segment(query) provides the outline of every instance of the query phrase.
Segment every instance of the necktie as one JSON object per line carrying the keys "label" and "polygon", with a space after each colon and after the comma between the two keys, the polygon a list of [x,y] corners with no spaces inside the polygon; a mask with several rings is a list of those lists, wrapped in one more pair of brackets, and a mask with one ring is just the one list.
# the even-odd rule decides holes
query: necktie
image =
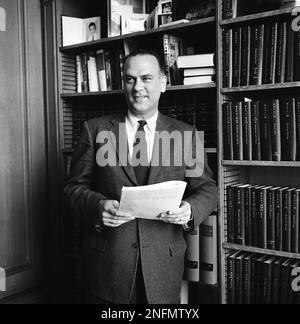
{"label": "necktie", "polygon": [[147,148],[147,144],[144,127],[147,125],[147,121],[141,120],[139,122],[139,127],[136,134],[135,139],[135,141],[133,147],[133,154],[132,159],[134,163],[134,171],[137,179],[138,185],[142,186],[147,184],[148,177],[149,171],[148,159]]}

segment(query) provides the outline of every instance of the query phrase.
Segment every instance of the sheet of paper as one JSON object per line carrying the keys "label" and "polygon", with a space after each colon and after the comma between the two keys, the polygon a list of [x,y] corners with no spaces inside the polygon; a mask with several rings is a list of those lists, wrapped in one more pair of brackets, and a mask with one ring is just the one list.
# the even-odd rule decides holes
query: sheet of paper
{"label": "sheet of paper", "polygon": [[119,210],[121,211],[130,213],[133,217],[139,218],[157,220],[160,214],[166,212],[179,208],[186,188],[187,183],[183,181],[169,181],[158,184],[136,187],[123,187]]}

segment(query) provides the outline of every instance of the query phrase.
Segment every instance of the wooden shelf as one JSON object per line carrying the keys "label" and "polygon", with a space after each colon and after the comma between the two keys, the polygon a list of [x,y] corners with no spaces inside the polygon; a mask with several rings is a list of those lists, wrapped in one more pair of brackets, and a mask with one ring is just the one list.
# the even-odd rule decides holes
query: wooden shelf
{"label": "wooden shelf", "polygon": [[133,33],[125,35],[120,36],[101,39],[97,41],[83,43],[64,47],[60,47],[60,51],[63,52],[83,50],[87,50],[87,49],[96,47],[100,47],[104,45],[116,42],[119,42],[129,38],[148,37],[152,35],[165,33],[183,30],[194,27],[199,27],[199,26],[216,22],[216,17],[209,17],[193,21],[187,23],[183,23],[176,25],[158,28],[140,32]]}
{"label": "wooden shelf", "polygon": [[[73,154],[75,150],[72,148],[68,148],[70,149],[63,149],[63,154],[68,155],[69,155]],[[207,152],[205,153],[212,153],[210,154],[215,153],[216,155],[217,151],[217,148],[208,148],[204,150]]]}
{"label": "wooden shelf", "polygon": [[[94,92],[74,93],[63,93],[61,94],[61,98],[74,98],[87,97],[102,96],[119,95],[124,94],[124,90],[115,90],[111,91]],[[171,86],[167,87],[167,92],[172,91],[185,91],[190,90],[211,89],[215,89],[216,87],[216,83],[208,83],[204,84],[190,85],[187,86],[183,85]]]}
{"label": "wooden shelf", "polygon": [[296,259],[300,259],[300,254],[294,253],[283,252],[279,251],[271,250],[260,248],[244,246],[235,244],[227,243],[223,243],[223,248],[226,249],[237,250],[242,251],[268,255],[273,256],[283,257]]}
{"label": "wooden shelf", "polygon": [[254,167],[300,167],[300,163],[298,160],[297,162],[283,161],[278,162],[272,161],[236,161],[224,160],[222,163],[223,166],[235,166]]}
{"label": "wooden shelf", "polygon": [[286,83],[270,84],[255,86],[256,85],[250,86],[237,87],[229,88],[222,88],[221,91],[224,94],[233,93],[252,92],[258,91],[275,90],[283,90],[287,89],[300,88],[300,82],[289,82],[291,83]]}
{"label": "wooden shelf", "polygon": [[234,24],[248,22],[246,23],[250,23],[255,20],[259,20],[268,18],[272,18],[278,16],[291,14],[293,8],[285,8],[281,9],[275,10],[254,14],[248,15],[230,19],[222,20],[220,23],[221,26],[229,25]]}

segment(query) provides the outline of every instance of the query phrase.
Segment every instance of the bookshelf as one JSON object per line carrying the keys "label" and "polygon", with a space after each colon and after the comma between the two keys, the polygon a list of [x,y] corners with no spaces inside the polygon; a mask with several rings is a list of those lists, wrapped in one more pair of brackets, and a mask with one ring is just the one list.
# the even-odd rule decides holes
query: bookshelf
{"label": "bookshelf", "polygon": [[[107,51],[113,54],[123,50],[127,44],[142,48],[154,48],[164,58],[163,36],[167,34],[184,39],[189,47],[193,47],[196,53],[209,53],[216,52],[218,45],[216,34],[216,28],[217,24],[215,16],[170,26],[114,37],[108,38],[105,29],[107,8],[104,1],[88,0],[83,2],[78,0],[45,0],[43,3],[46,34],[46,51],[47,88],[47,99],[49,107],[53,108],[50,112],[49,118],[53,123],[49,130],[49,135],[52,141],[57,144],[55,148],[56,158],[53,162],[55,170],[53,177],[58,177],[62,180],[52,187],[52,191],[61,192],[63,181],[68,171],[80,129],[79,124],[84,120],[120,111],[120,107],[125,107],[123,91],[120,87],[107,91],[83,92],[77,92],[77,67],[76,56],[85,53],[95,52],[99,50]],[[203,108],[203,103],[213,105],[214,121],[217,125],[217,110],[216,101],[218,82],[190,85],[169,85],[161,100],[161,108],[163,113],[175,113],[184,117],[188,117],[190,123],[197,124],[197,113]],[[66,214],[62,207],[62,201],[57,201],[57,209],[61,212],[57,222],[56,233],[63,233],[60,238],[63,253],[62,257],[65,261],[66,267],[71,274],[68,279],[69,291],[67,299],[77,303],[81,291],[80,282],[81,271],[80,266],[80,247],[78,243],[80,233],[77,222],[71,216]],[[101,16],[103,36],[100,40],[62,47],[61,15],[83,18]],[[200,292],[204,286],[206,295],[214,301],[219,300],[219,285],[212,286],[194,283],[192,289],[194,293],[193,302],[197,303]],[[215,125],[215,132],[207,138],[206,151],[210,159],[217,161],[217,133]],[[155,0],[146,0],[147,5],[150,11],[155,7]],[[217,178],[217,162],[212,162],[216,167],[215,174]],[[205,42],[198,41],[205,38]],[[73,287],[78,286],[77,290]]]}
{"label": "bookshelf", "polygon": [[[260,108],[266,100],[270,108],[272,100],[279,99],[280,118],[276,121],[282,131],[281,138],[278,132],[273,137],[270,128],[279,129],[261,122],[257,125],[261,132],[261,140],[265,142],[263,125],[269,128],[270,134],[269,140],[276,138],[276,145],[284,138],[284,124],[283,103],[287,97],[292,98],[297,96],[300,84],[296,77],[292,81],[266,84],[251,85],[248,78],[248,85],[232,86],[224,83],[228,82],[228,73],[235,74],[233,63],[230,63],[230,70],[227,69],[226,60],[232,60],[234,53],[226,51],[228,41],[225,30],[236,30],[250,27],[252,32],[253,26],[262,25],[286,24],[284,37],[288,38],[288,29],[292,19],[292,8],[286,8],[256,13],[229,19],[223,19],[224,2],[234,2],[225,0],[219,2],[217,15],[219,47],[218,51],[219,61],[219,67],[218,76],[220,81],[217,90],[218,94],[219,166],[219,187],[221,278],[222,304],[261,303],[269,303],[275,300],[284,303],[299,303],[299,298],[291,290],[290,285],[291,279],[290,275],[293,265],[298,266],[300,255],[290,250],[300,247],[296,236],[296,246],[288,251],[281,247],[268,248],[270,237],[277,239],[276,244],[282,239],[282,234],[289,243],[294,239],[293,229],[289,232],[283,232],[296,225],[290,218],[299,218],[299,214],[290,197],[281,201],[283,205],[268,204],[272,196],[261,194],[263,190],[280,190],[285,187],[294,188],[300,188],[300,179],[295,175],[299,172],[300,162],[295,160],[285,160],[273,161],[261,159],[255,160],[246,158],[238,160],[226,157],[226,145],[228,137],[228,131],[226,121],[228,117],[224,104],[229,102],[231,108],[238,102],[251,100],[251,108],[258,100]],[[239,137],[235,142],[234,131],[239,136],[249,130],[253,130],[253,120],[246,118],[246,108],[242,112],[242,118],[236,120],[232,117],[232,146],[237,149],[236,145],[241,144],[244,156],[248,148],[247,143],[254,148],[254,142],[247,142],[244,137]],[[287,60],[290,44],[285,42],[276,34],[276,42],[278,46],[273,54],[277,68],[279,63],[278,55],[288,66],[292,62]],[[278,292],[272,285],[279,272],[275,272],[275,262],[278,262],[282,279],[279,286],[285,294],[283,299],[273,299],[270,295],[264,293],[269,289]],[[259,232],[266,230],[264,239],[266,245],[258,248],[248,236],[253,233],[253,228],[249,228],[249,224],[254,224]],[[286,54],[277,54],[279,46],[286,47]],[[253,68],[251,61],[251,48],[248,57],[248,69]],[[242,288],[249,293],[248,299],[241,295]],[[297,33],[291,40],[296,49]],[[251,280],[257,285],[254,291],[250,289]],[[238,244],[232,241],[232,234],[234,240],[241,239],[244,244]],[[292,63],[295,64],[298,54],[295,50]],[[262,298],[250,296],[255,290],[255,296],[261,292]],[[253,141],[254,132],[245,134]],[[241,189],[241,185],[250,185],[250,189]],[[268,144],[272,146],[273,154],[275,149],[275,142]],[[229,51],[234,50],[232,38]],[[256,186],[272,186],[266,189],[259,187],[252,188]],[[249,268],[253,277],[247,277]],[[286,79],[287,75],[286,70],[282,69],[284,75]],[[280,216],[282,221],[281,225],[284,229],[279,226]],[[267,51],[266,46],[264,42],[263,51]],[[259,275],[264,280],[258,281]],[[255,72],[247,71],[248,75]],[[269,109],[269,119],[272,115]],[[244,127],[249,122],[250,127]],[[260,197],[266,200],[256,200]],[[258,223],[262,218],[264,223]],[[243,69],[242,62],[239,69]],[[285,223],[288,219],[292,223]],[[243,41],[241,36],[240,47]],[[256,205],[260,208],[255,211]],[[251,114],[255,111],[252,107]],[[262,75],[266,71],[260,71]],[[295,107],[292,102],[291,107]]]}

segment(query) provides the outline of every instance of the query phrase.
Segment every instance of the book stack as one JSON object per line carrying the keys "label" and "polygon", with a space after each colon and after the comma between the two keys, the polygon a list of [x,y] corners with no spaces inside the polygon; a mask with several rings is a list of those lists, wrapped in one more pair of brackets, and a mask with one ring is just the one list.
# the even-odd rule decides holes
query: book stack
{"label": "book stack", "polygon": [[209,53],[207,54],[203,54],[187,55],[179,56],[177,59],[177,68],[182,70],[184,78],[183,79],[183,85],[193,85],[210,83],[215,82],[215,74],[214,53]]}
{"label": "book stack", "polygon": [[235,87],[289,82],[300,81],[300,32],[295,32],[292,28],[292,19],[287,19],[269,23],[238,27],[231,29],[223,29],[223,87]]}
{"label": "book stack", "polygon": [[211,285],[216,285],[218,282],[218,265],[217,258],[218,260],[217,237],[217,215],[216,213],[212,215],[196,229],[191,233],[187,234],[187,243],[188,247],[186,255],[185,266],[185,280],[193,282],[200,282]]}
{"label": "book stack", "polygon": [[125,55],[123,50],[112,52],[102,50],[98,50],[97,52],[82,53],[76,56],[77,93],[89,92],[108,91],[123,89],[122,74],[122,68],[124,61]]}
{"label": "book stack", "polygon": [[253,254],[255,253],[239,252],[234,251],[228,254],[226,259],[227,267],[227,276],[228,280],[227,285],[228,289],[227,294],[227,302],[230,304],[300,304],[300,294],[296,290],[299,279],[292,272],[299,273],[297,270],[300,266],[300,261],[298,260],[272,256]]}
{"label": "book stack", "polygon": [[299,211],[300,205],[300,189],[287,187],[276,187],[264,185],[236,184],[238,185],[231,185],[226,188],[227,196],[227,210],[228,242],[236,244],[256,247],[266,249],[295,253],[300,253],[300,222],[299,224],[300,215]]}
{"label": "book stack", "polygon": [[227,102],[223,104],[224,151],[224,160],[243,160],[286,161],[300,161],[300,97],[292,97],[286,98],[282,97],[281,99],[263,100],[258,100],[242,102]]}

